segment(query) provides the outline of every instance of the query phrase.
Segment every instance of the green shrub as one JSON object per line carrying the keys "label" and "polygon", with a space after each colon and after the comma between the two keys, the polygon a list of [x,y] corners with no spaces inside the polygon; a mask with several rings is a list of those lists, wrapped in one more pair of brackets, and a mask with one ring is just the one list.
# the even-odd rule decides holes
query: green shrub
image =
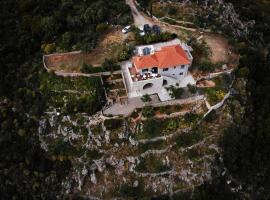
{"label": "green shrub", "polygon": [[144,144],[140,143],[138,146],[139,152],[142,153],[150,149],[153,150],[159,150],[165,147],[165,142],[161,140],[159,141],[157,141],[149,143]]}
{"label": "green shrub", "polygon": [[199,150],[197,150],[194,148],[190,149],[188,149],[185,153],[185,157],[186,155],[189,159],[194,160],[200,157],[200,155],[198,151]]}
{"label": "green shrub", "polygon": [[139,172],[143,172],[158,173],[170,170],[171,168],[168,166],[163,164],[162,160],[159,158],[152,155],[149,156],[145,158],[141,159],[141,161],[135,168],[135,170]]}
{"label": "green shrub", "polygon": [[194,113],[193,113],[189,112],[191,113],[186,113],[184,116],[185,121],[189,123],[196,122],[194,121],[198,119],[198,115]]}
{"label": "green shrub", "polygon": [[166,129],[168,129],[170,131],[176,130],[178,126],[178,124],[176,120],[172,119],[168,122]]}
{"label": "green shrub", "polygon": [[55,52],[56,50],[56,44],[55,43],[52,43],[48,44],[43,44],[41,47],[42,51],[46,54],[50,54]]}
{"label": "green shrub", "polygon": [[157,119],[149,119],[144,122],[144,128],[143,130],[145,134],[146,132],[147,138],[151,138],[157,136],[159,136],[161,134],[162,130],[162,126],[161,122],[156,120]]}
{"label": "green shrub", "polygon": [[143,108],[142,111],[142,115],[145,117],[150,118],[148,117],[153,117],[155,113],[154,114],[154,110],[152,106],[147,106]]}
{"label": "green shrub", "polygon": [[124,61],[129,59],[130,57],[129,53],[125,50],[124,50],[120,52],[118,56],[118,60],[120,61]]}
{"label": "green shrub", "polygon": [[107,29],[108,31],[109,25],[105,23],[101,23],[96,26],[96,31],[100,33],[104,33]]}
{"label": "green shrub", "polygon": [[214,110],[208,114],[204,119],[206,122],[212,122],[216,119],[217,119],[218,116],[217,115],[216,111]]}
{"label": "green shrub", "polygon": [[247,78],[249,74],[249,69],[247,67],[243,67],[239,69],[238,69],[236,74],[237,74],[238,77],[243,78]]}
{"label": "green shrub", "polygon": [[224,97],[226,93],[223,90],[214,88],[207,88],[206,90],[207,98],[210,104],[213,105],[221,101]]}
{"label": "green shrub", "polygon": [[104,123],[105,127],[109,130],[116,130],[122,127],[123,123],[123,120],[121,119],[108,119],[104,121]]}
{"label": "green shrub", "polygon": [[142,96],[141,99],[143,102],[148,102],[152,101],[151,97],[149,96],[151,95],[146,94]]}
{"label": "green shrub", "polygon": [[184,92],[184,89],[182,88],[177,87],[173,86],[168,87],[167,88],[166,87],[167,91],[169,91],[171,97],[176,99],[180,99],[182,96]]}
{"label": "green shrub", "polygon": [[103,64],[102,65],[102,69],[103,67],[104,71],[109,71],[113,72],[114,71],[119,70],[121,69],[120,65],[119,65],[113,61],[114,60],[108,59],[106,58]]}
{"label": "green shrub", "polygon": [[139,115],[139,111],[140,110],[136,109],[132,112],[131,117],[133,118],[137,118]]}
{"label": "green shrub", "polygon": [[126,198],[130,198],[131,197],[135,199],[139,198],[140,199],[144,198],[145,191],[144,186],[142,181],[139,181],[139,183],[137,187],[133,187],[133,185],[124,184],[123,183],[120,187],[119,191],[121,195],[122,196]]}
{"label": "green shrub", "polygon": [[159,107],[159,112],[161,113],[165,113],[167,109],[166,108],[165,106],[161,106],[163,107]]}
{"label": "green shrub", "polygon": [[195,94],[197,91],[197,87],[194,85],[192,85],[188,84],[187,86],[189,91],[191,94]]}
{"label": "green shrub", "polygon": [[202,71],[203,72],[213,72],[215,69],[215,64],[212,63],[208,60],[203,60],[202,62],[197,65],[198,70]]}
{"label": "green shrub", "polygon": [[173,39],[177,37],[177,35],[166,32],[164,32],[160,34],[147,34],[143,36],[141,36],[139,35],[139,31],[135,31],[135,41],[137,45],[146,44],[150,44],[154,43],[163,42]]}
{"label": "green shrub", "polygon": [[173,15],[177,14],[177,8],[170,6],[168,12],[169,15]]}
{"label": "green shrub", "polygon": [[176,143],[178,147],[187,147],[192,145],[198,142],[203,139],[203,134],[197,130],[192,130],[191,132],[187,133],[183,133],[176,138]]}
{"label": "green shrub", "polygon": [[81,69],[81,72],[84,73],[88,74],[97,73],[104,71],[101,67],[93,67],[92,65],[88,65],[84,63]]}

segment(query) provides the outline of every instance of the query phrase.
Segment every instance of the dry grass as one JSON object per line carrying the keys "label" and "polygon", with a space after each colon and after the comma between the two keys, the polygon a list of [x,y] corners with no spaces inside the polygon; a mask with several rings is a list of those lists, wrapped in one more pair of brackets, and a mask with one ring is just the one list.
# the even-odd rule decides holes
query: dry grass
{"label": "dry grass", "polygon": [[120,28],[111,28],[106,34],[101,37],[96,48],[89,53],[64,54],[54,55],[47,57],[45,61],[48,68],[55,71],[70,72],[80,72],[83,64],[91,65],[95,67],[100,65],[104,62],[105,58],[112,59],[116,57],[119,52],[120,47],[125,40],[133,40],[134,38],[133,34],[131,33],[123,35]]}
{"label": "dry grass", "polygon": [[227,39],[222,36],[215,34],[206,34],[205,33],[204,38],[208,46],[211,48],[212,54],[211,58],[210,58],[213,63],[217,63],[222,62],[228,63],[230,61],[230,57],[229,52],[230,46]]}

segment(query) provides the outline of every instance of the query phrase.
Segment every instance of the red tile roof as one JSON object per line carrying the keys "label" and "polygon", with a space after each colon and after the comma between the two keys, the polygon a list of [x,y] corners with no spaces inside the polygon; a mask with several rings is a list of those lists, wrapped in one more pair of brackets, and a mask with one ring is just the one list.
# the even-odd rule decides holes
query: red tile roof
{"label": "red tile roof", "polygon": [[191,63],[182,47],[179,45],[174,45],[172,46],[162,47],[160,51],[158,51],[151,55],[139,56],[137,56],[133,57],[133,62],[136,68],[139,69],[155,67],[162,68],[168,68],[173,67],[179,65],[184,65],[189,64]]}

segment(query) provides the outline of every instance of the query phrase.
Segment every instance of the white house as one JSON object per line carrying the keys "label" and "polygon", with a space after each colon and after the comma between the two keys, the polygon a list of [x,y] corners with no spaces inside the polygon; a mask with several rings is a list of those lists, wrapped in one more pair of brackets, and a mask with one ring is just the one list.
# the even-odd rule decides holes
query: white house
{"label": "white house", "polygon": [[[188,70],[192,63],[193,58],[190,52],[191,48],[185,44],[180,42],[181,41],[177,39],[170,42],[165,43],[161,43],[153,45],[143,46],[137,47],[137,55],[132,58],[132,63],[127,67],[128,69],[127,77],[125,79],[129,86],[129,90],[130,97],[141,96],[145,94],[164,93],[166,86],[175,85],[181,87],[185,87],[189,84],[195,84],[195,82],[191,75],[189,75]],[[169,100],[169,97],[164,99],[165,100]],[[159,95],[162,101],[162,95]]]}

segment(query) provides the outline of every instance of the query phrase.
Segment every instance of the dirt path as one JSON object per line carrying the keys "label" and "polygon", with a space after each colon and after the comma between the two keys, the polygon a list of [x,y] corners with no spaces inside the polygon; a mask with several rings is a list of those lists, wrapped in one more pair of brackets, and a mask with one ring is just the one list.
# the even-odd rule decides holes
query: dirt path
{"label": "dirt path", "polygon": [[135,4],[134,0],[126,0],[126,4],[130,6],[131,10],[134,20],[134,25],[139,26],[143,26],[144,24],[148,24],[153,25],[153,20],[147,16],[143,13],[139,11],[138,10]]}

